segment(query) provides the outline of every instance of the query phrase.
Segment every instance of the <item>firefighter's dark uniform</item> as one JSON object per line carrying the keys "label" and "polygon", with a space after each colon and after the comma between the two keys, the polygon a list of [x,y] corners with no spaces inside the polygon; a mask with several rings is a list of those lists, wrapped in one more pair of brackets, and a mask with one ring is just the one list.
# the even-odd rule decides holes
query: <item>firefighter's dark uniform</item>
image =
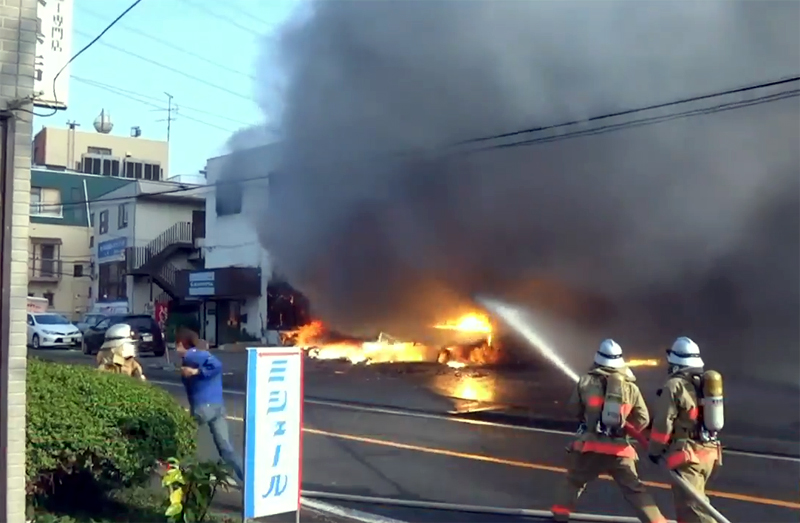
{"label": "firefighter's dark uniform", "polygon": [[[698,400],[698,392],[702,370],[680,369],[670,375],[665,385],[659,392],[654,408],[653,426],[650,435],[649,452],[650,456],[661,456],[668,468],[674,471],[694,487],[698,494],[704,497],[706,483],[717,466],[721,464],[721,448],[718,441],[702,441],[701,434],[702,426],[700,404]],[[676,514],[677,523],[715,523],[714,519],[692,498],[678,485],[673,485],[672,490]]]}
{"label": "firefighter's dark uniform", "polygon": [[586,375],[581,378],[569,402],[568,407],[585,429],[568,449],[571,461],[565,482],[557,494],[555,504],[550,508],[555,521],[567,521],[586,485],[603,473],[610,475],[620,488],[625,499],[635,511],[638,518],[644,523],[667,523],[638,475],[636,464],[638,456],[628,437],[623,434],[613,437],[597,431],[601,417],[605,394],[605,378],[612,373],[622,373],[626,378],[624,385],[623,406],[627,414],[626,421],[628,434],[639,433],[647,427],[649,420],[647,408],[633,376],[627,372],[627,367],[616,369],[604,367],[595,367]]}

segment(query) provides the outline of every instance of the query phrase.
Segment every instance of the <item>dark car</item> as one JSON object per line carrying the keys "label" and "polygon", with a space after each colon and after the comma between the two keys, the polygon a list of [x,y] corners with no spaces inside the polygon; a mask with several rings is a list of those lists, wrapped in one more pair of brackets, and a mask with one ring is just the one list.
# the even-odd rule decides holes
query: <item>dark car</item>
{"label": "dark car", "polygon": [[107,317],[85,331],[83,339],[83,353],[88,354],[96,354],[104,342],[106,330],[112,325],[121,324],[128,324],[136,334],[138,342],[137,353],[151,352],[155,356],[160,357],[164,355],[166,350],[166,344],[158,323],[149,315],[143,314],[141,315],[117,315]]}

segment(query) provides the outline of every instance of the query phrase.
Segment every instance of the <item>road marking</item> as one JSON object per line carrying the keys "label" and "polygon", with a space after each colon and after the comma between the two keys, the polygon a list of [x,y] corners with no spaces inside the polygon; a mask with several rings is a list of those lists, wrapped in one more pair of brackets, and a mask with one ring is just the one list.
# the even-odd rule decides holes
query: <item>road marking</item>
{"label": "road marking", "polygon": [[[466,453],[444,449],[420,446],[361,436],[331,432],[312,428],[304,427],[303,432],[316,435],[413,451],[459,458],[535,470],[566,474],[567,469],[563,467],[526,462],[478,454]],[[800,503],[740,494],[710,490],[705,492],[709,496],[750,503],[775,506],[789,509],[800,510]],[[649,481],[642,481],[646,486],[667,490],[671,490],[672,486],[666,483]],[[228,420],[242,422],[244,418],[235,416],[227,416]],[[601,474],[600,478],[609,481],[613,481],[612,477]]]}
{"label": "road marking", "polygon": [[[560,430],[514,425],[496,422],[458,418],[453,415],[407,411],[396,408],[351,404],[333,401],[306,399],[305,403],[312,405],[324,406],[334,408],[380,414],[394,415],[422,419],[426,419],[479,426],[493,427],[524,432],[570,436],[575,433]],[[783,461],[795,463],[800,463],[800,458],[779,455],[724,449],[723,454],[774,461]],[[184,387],[181,383],[170,382],[151,379],[150,383],[174,387]],[[224,389],[225,394],[244,396],[245,392],[236,390]]]}
{"label": "road marking", "polygon": [[[304,428],[304,432],[315,435],[413,451],[459,458],[550,472],[567,473],[567,468],[519,461],[478,454],[466,453],[442,449],[419,446],[366,437],[330,432],[316,429]],[[800,503],[726,492],[714,491],[706,491],[708,496],[757,504],[768,505],[791,509],[800,510]],[[660,489],[671,490],[672,486],[666,483],[647,481],[642,481],[645,485]],[[602,475],[601,479],[613,481],[610,476]]]}

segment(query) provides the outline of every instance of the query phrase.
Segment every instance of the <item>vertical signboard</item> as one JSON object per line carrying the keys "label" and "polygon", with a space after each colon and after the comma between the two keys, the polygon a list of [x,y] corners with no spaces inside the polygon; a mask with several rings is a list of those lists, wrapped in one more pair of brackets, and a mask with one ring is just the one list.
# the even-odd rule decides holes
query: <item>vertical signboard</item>
{"label": "vertical signboard", "polygon": [[303,381],[303,356],[300,348],[288,347],[248,348],[245,432],[244,518],[248,520],[296,511],[299,516],[300,502],[302,455]]}
{"label": "vertical signboard", "polygon": [[63,109],[67,107],[69,88],[69,67],[63,68],[71,58],[72,44],[73,0],[37,0],[37,40],[35,48],[34,73],[34,106]]}

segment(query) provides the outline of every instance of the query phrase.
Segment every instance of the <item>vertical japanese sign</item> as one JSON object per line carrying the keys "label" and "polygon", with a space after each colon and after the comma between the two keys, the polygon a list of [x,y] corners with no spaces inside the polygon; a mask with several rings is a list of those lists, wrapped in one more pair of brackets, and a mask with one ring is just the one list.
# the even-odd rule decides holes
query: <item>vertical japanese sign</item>
{"label": "vertical japanese sign", "polygon": [[302,350],[291,347],[248,348],[245,433],[244,519],[251,519],[298,511],[300,507],[302,452],[303,366]]}
{"label": "vertical japanese sign", "polygon": [[73,0],[37,0],[37,29],[34,66],[34,91],[37,95],[34,101],[34,105],[39,107],[60,108],[67,108],[69,86],[69,67],[65,68],[58,77],[54,87],[55,77],[71,58],[72,44]]}

